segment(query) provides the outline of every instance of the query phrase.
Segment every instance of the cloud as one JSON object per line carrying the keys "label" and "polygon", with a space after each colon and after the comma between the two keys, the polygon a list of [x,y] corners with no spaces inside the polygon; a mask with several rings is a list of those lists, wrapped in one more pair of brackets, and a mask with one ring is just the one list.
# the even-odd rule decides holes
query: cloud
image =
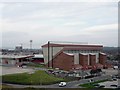
{"label": "cloud", "polygon": [[118,24],[116,23],[114,24],[109,24],[103,25],[99,25],[88,27],[84,29],[86,32],[95,33],[99,32],[97,33],[102,32],[107,32],[105,31],[110,32],[114,32],[118,31]]}
{"label": "cloud", "polygon": [[[63,2],[59,3],[55,2],[50,3],[46,2],[42,2],[38,3],[13,3],[11,4],[7,3],[3,10],[2,16],[3,15],[2,19],[0,22],[0,26],[2,26],[2,31],[4,34],[4,38],[3,36],[4,41],[4,45],[11,45],[9,46],[15,45],[21,42],[23,42],[26,47],[29,46],[29,41],[31,38],[34,42],[34,45],[37,47],[43,44],[49,40],[52,41],[59,41],[57,40],[64,41],[74,41],[83,42],[85,41],[95,43],[102,43],[106,45],[117,45],[116,41],[118,28],[117,27],[117,13],[118,15],[117,8],[117,3],[112,3],[114,2],[108,3],[103,3],[105,2],[100,3],[96,2],[88,3],[83,2],[79,3],[74,2],[70,3]],[[111,43],[108,41],[109,37],[112,41]],[[12,44],[10,43],[13,42]]]}
{"label": "cloud", "polygon": [[16,0],[18,1],[14,0],[0,0],[0,2],[74,2],[72,1],[77,2],[118,2],[120,0],[98,0],[100,1],[92,0],[28,0],[30,1],[26,0]]}
{"label": "cloud", "polygon": [[71,26],[82,25],[86,24],[86,22],[82,22],[78,21],[79,22],[68,22],[63,25],[67,26]]}

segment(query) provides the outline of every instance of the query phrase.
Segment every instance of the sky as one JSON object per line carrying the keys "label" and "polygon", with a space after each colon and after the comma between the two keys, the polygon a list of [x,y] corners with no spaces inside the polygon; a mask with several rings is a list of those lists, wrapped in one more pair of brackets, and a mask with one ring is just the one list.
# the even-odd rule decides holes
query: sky
{"label": "sky", "polygon": [[30,48],[30,40],[33,40],[33,48],[39,48],[44,44],[45,44],[49,41],[78,42],[86,42],[90,44],[101,44],[105,46],[118,46],[118,4],[117,0],[115,1],[117,2],[107,2],[109,1],[103,2],[97,2],[98,0],[97,1],[89,2],[87,0],[83,2],[73,1],[71,0],[66,2],[62,1],[58,1],[47,2],[49,1],[43,2],[44,1],[38,2],[29,2],[33,0],[31,0],[28,2],[16,2],[15,0],[3,2],[3,0],[2,0],[0,4],[0,30],[2,33],[0,34],[1,38],[2,46],[4,48],[13,48],[18,45],[22,44],[24,48]]}

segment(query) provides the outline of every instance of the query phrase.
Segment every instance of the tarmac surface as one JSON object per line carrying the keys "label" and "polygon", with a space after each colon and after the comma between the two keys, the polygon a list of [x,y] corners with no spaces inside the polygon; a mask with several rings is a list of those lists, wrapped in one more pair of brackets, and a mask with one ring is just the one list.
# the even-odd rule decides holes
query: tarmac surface
{"label": "tarmac surface", "polygon": [[103,88],[117,88],[110,85],[115,85],[119,86],[118,81],[119,83],[119,79],[115,80],[117,81],[108,81],[100,83],[98,84],[100,85],[104,85],[105,87]]}
{"label": "tarmac surface", "polygon": [[0,73],[1,71],[0,75],[12,74],[17,73],[31,72],[34,71],[32,68],[26,68],[11,66],[13,67],[9,66],[0,66]]}

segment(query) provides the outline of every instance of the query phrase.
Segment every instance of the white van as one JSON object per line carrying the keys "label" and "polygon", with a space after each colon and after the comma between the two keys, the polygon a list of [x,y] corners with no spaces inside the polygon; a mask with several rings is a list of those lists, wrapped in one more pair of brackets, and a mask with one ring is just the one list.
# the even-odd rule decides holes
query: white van
{"label": "white van", "polygon": [[66,82],[60,82],[59,85],[59,87],[63,87],[66,86]]}

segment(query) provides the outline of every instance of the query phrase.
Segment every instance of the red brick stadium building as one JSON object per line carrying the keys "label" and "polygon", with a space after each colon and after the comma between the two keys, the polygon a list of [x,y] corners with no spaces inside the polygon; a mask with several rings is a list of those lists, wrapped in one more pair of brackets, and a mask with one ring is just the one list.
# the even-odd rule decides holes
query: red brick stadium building
{"label": "red brick stadium building", "polygon": [[81,69],[98,68],[104,68],[102,67],[106,65],[106,54],[104,53],[102,53],[103,46],[101,45],[91,45],[85,44],[87,45],[80,44],[82,45],[74,44],[57,44],[49,43],[47,44],[46,44],[42,46],[44,59],[44,63],[49,67],[62,69],[65,70]]}

